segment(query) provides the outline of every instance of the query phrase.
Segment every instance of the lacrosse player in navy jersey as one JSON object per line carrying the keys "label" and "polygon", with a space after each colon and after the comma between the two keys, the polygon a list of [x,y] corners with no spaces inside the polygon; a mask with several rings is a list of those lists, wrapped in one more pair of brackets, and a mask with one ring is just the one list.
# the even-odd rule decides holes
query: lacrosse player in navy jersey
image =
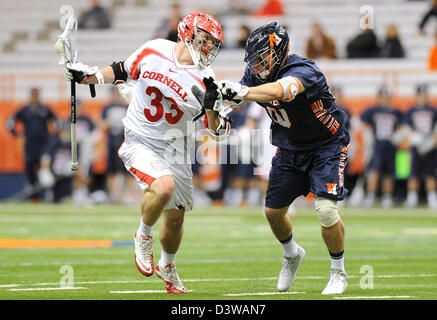
{"label": "lacrosse player in navy jersey", "polygon": [[400,141],[397,137],[402,137],[401,130],[400,132],[403,116],[401,112],[393,107],[391,103],[391,93],[389,89],[385,87],[381,87],[378,92],[378,104],[369,108],[361,115],[361,121],[371,127],[373,135],[374,144],[372,158],[368,166],[367,193],[363,203],[364,208],[369,208],[374,205],[380,177],[382,177],[382,198],[381,203],[382,207],[387,209],[392,207],[393,203],[392,198],[394,187],[395,163],[395,157],[398,145]]}
{"label": "lacrosse player in navy jersey", "polygon": [[265,203],[265,215],[275,236],[283,246],[284,258],[277,285],[278,291],[287,291],[294,282],[296,272],[305,257],[305,250],[297,244],[293,236],[291,220],[286,215],[289,205],[298,197],[312,192],[315,196],[315,209],[320,220],[322,236],[326,244],[331,257],[330,279],[322,294],[343,294],[347,286],[347,277],[344,267],[344,225],[339,215],[337,202],[345,198],[347,191],[343,183],[349,140],[349,135],[343,124],[345,115],[337,106],[329,90],[325,77],[313,61],[295,54],[289,55],[289,38],[287,33],[278,23],[274,22],[257,29],[250,34],[245,46],[247,67],[240,83],[224,80],[216,82],[224,99],[231,101],[233,108],[237,109],[245,100],[255,101],[264,108],[272,120],[271,131],[271,140],[278,150],[272,161]]}
{"label": "lacrosse player in navy jersey", "polygon": [[419,85],[416,89],[416,104],[408,110],[404,118],[404,122],[408,129],[412,155],[412,172],[408,182],[408,192],[405,204],[405,208],[413,208],[417,206],[419,198],[420,181],[424,181],[428,205],[429,209],[437,209],[436,174],[437,161],[436,152],[437,128],[437,109],[429,105],[428,96],[428,87],[425,85]]}

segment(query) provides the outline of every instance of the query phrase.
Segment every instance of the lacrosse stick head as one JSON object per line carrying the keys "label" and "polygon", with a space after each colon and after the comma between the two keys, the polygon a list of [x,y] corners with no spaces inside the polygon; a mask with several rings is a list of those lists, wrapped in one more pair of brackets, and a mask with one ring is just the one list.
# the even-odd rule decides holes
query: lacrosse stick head
{"label": "lacrosse stick head", "polygon": [[55,52],[59,54],[60,58],[58,64],[63,65],[67,63],[75,63],[77,60],[77,51],[76,42],[77,24],[78,24],[76,16],[71,15],[68,20],[64,29],[63,33],[57,36],[57,39],[54,45]]}

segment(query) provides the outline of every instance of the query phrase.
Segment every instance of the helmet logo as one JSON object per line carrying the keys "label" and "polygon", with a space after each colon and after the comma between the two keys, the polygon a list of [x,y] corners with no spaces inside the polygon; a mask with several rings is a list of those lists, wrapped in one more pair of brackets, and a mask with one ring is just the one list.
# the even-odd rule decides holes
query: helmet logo
{"label": "helmet logo", "polygon": [[279,45],[281,41],[282,41],[280,37],[277,36],[275,32],[271,33],[273,34],[269,34],[270,47],[272,48],[274,47],[273,44],[275,45]]}

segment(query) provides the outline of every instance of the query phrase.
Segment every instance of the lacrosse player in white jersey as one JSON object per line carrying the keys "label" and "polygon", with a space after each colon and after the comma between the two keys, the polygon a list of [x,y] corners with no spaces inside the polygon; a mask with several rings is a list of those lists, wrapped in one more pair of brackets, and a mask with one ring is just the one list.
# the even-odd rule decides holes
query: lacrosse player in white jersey
{"label": "lacrosse player in white jersey", "polygon": [[[205,114],[205,124],[209,131],[216,136],[228,134],[230,129],[229,119],[222,112],[218,112],[221,107],[220,93],[213,81],[214,75],[210,65],[223,47],[223,33],[220,23],[207,14],[196,12],[184,16],[178,26],[179,39],[177,43],[162,39],[156,39],[145,43],[124,61],[115,62],[101,70],[79,63],[67,65],[65,74],[67,79],[83,84],[124,83],[134,83],[132,89],[121,92],[130,101],[127,113],[123,121],[125,128],[125,139],[118,152],[127,169],[135,178],[144,193],[141,204],[142,219],[134,238],[135,246],[135,263],[139,271],[146,276],[150,276],[156,271],[157,276],[164,281],[168,293],[179,294],[187,292],[177,273],[174,261],[182,239],[184,214],[193,208],[193,192],[190,152],[194,146],[193,122]],[[162,214],[163,222],[159,235],[161,246],[161,257],[155,268],[153,256],[153,227]]]}

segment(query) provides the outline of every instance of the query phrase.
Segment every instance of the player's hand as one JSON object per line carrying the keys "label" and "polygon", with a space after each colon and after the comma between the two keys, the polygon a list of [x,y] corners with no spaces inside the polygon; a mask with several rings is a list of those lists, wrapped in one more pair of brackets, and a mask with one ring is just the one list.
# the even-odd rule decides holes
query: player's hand
{"label": "player's hand", "polygon": [[210,78],[203,78],[203,83],[205,84],[206,90],[204,98],[204,108],[207,109],[211,110],[220,111],[220,110],[222,103],[222,96],[219,90],[217,85],[212,77],[208,77]]}
{"label": "player's hand", "polygon": [[202,79],[204,84],[205,84],[206,90],[204,93],[200,88],[196,86],[192,86],[191,90],[193,94],[205,110],[206,109],[217,111],[221,111],[222,100],[222,96],[219,90],[217,85],[212,77]]}
{"label": "player's hand", "polygon": [[239,83],[226,80],[222,80],[217,82],[221,92],[223,99],[230,101],[233,110],[238,110],[242,106],[244,102],[244,98],[247,94],[250,88],[243,86]]}
{"label": "player's hand", "polygon": [[87,77],[94,75],[98,72],[98,67],[96,66],[91,67],[82,63],[78,62],[73,64],[67,63],[65,68],[64,73],[66,80],[71,81],[73,80],[78,83],[82,83],[83,80]]}
{"label": "player's hand", "polygon": [[232,99],[237,100],[244,100],[244,97],[248,94],[249,90],[249,87],[241,85],[240,83],[227,80],[220,80],[222,81],[217,81],[217,84],[220,89],[224,99],[232,101]]}

